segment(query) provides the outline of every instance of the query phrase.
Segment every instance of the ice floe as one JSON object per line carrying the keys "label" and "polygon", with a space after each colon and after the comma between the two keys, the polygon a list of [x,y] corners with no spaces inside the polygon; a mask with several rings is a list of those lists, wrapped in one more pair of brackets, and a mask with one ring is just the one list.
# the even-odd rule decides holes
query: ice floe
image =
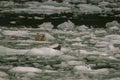
{"label": "ice floe", "polygon": [[64,23],[58,25],[57,28],[61,30],[73,30],[75,27],[74,23],[72,23],[69,19],[68,22],[64,22]]}
{"label": "ice floe", "polygon": [[120,35],[116,34],[110,34],[112,35],[107,35],[106,34],[105,39],[110,41],[111,40],[120,40]]}
{"label": "ice floe", "polygon": [[105,37],[103,36],[107,35],[107,31],[105,30],[95,30],[95,35],[98,37]]}
{"label": "ice floe", "polygon": [[5,35],[12,36],[19,36],[23,37],[24,36],[28,36],[29,34],[29,32],[27,31],[20,31],[22,30],[14,31],[10,30],[7,30],[3,31],[4,36]]}
{"label": "ice floe", "polygon": [[101,75],[99,74],[105,75],[109,74],[109,70],[104,68],[102,69],[93,70],[89,73],[96,75]]}
{"label": "ice floe", "polygon": [[111,27],[116,26],[120,28],[120,25],[117,20],[116,22],[114,19],[114,21],[106,23],[106,27],[108,28]]}
{"label": "ice floe", "polygon": [[52,29],[53,29],[54,26],[53,26],[51,22],[48,22],[44,23],[40,25],[37,26],[41,29],[49,29],[47,30]]}
{"label": "ice floe", "polygon": [[115,26],[111,27],[109,27],[108,30],[110,33],[115,33],[119,32],[119,27]]}
{"label": "ice floe", "polygon": [[77,27],[76,26],[77,31],[87,31],[88,29],[88,27],[84,25],[82,25]]}
{"label": "ice floe", "polygon": [[4,72],[0,71],[0,77],[8,77],[8,74]]}
{"label": "ice floe", "polygon": [[31,67],[15,67],[11,69],[8,71],[15,73],[13,72],[18,73],[38,73],[42,72],[42,70],[37,68]]}
{"label": "ice floe", "polygon": [[78,65],[80,66],[75,66],[74,69],[76,71],[91,71],[92,69],[90,67],[82,65]]}
{"label": "ice floe", "polygon": [[86,64],[84,62],[80,61],[70,60],[72,61],[68,61],[67,64],[73,66],[77,66]]}
{"label": "ice floe", "polygon": [[79,11],[80,13],[91,14],[101,13],[102,11],[103,10],[99,7],[94,5],[83,4],[79,4],[78,7],[79,7]]}
{"label": "ice floe", "polygon": [[29,50],[23,50],[25,49],[22,50],[18,49],[14,49],[2,46],[0,46],[0,55],[19,55],[24,54]]}
{"label": "ice floe", "polygon": [[50,48],[44,47],[42,48],[34,48],[30,50],[26,53],[26,55],[30,55],[43,56],[58,56],[63,54],[63,52]]}
{"label": "ice floe", "polygon": [[10,80],[7,78],[1,78],[0,76],[0,80]]}

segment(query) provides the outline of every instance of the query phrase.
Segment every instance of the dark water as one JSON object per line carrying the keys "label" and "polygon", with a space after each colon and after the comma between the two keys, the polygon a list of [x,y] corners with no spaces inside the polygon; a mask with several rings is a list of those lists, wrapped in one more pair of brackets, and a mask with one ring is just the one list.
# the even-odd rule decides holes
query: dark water
{"label": "dark water", "polygon": [[[38,15],[34,14],[0,14],[0,25],[3,26],[14,27],[18,26],[16,27],[21,26],[19,27],[23,26],[28,27],[32,27],[37,28],[37,26],[45,22],[52,22],[52,23],[55,27],[53,28],[56,28],[56,26],[68,20],[70,20],[76,25],[83,25],[83,24],[88,26],[99,27],[105,27],[105,24],[108,22],[112,22],[110,21],[117,20],[119,22],[120,22],[120,18],[118,17],[111,17],[107,16],[109,17],[104,17],[96,15],[84,15],[83,17],[83,15],[75,17],[72,16],[72,14],[66,14],[56,15],[58,14],[51,15],[47,16],[49,15],[45,15],[41,14],[41,15],[36,14]],[[41,18],[42,19],[37,19],[33,18],[36,16]],[[11,21],[15,21],[17,23],[10,23]],[[22,18],[18,17],[21,16],[22,16]]]}

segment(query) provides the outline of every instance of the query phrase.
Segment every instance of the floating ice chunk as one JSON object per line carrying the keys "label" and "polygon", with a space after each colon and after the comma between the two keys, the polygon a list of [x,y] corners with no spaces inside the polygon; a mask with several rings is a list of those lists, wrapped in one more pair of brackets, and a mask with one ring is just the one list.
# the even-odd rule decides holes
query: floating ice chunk
{"label": "floating ice chunk", "polygon": [[61,59],[66,61],[75,60],[76,58],[76,57],[69,55],[61,55],[60,57]]}
{"label": "floating ice chunk", "polygon": [[91,68],[87,66],[83,65],[79,65],[81,66],[75,66],[74,69],[76,71],[91,71]]}
{"label": "floating ice chunk", "polygon": [[53,48],[59,45],[60,44],[54,44],[49,46],[51,48]]}
{"label": "floating ice chunk", "polygon": [[81,34],[73,31],[67,31],[61,30],[57,30],[53,32],[55,34],[62,35],[66,36],[65,35],[69,36],[67,35],[72,36],[79,36]]}
{"label": "floating ice chunk", "polygon": [[[89,31],[84,31],[86,32],[82,32],[78,35],[83,36],[91,36]],[[78,33],[77,32],[77,34],[78,34]]]}
{"label": "floating ice chunk", "polygon": [[21,15],[17,17],[22,18],[24,19],[25,17]]}
{"label": "floating ice chunk", "polygon": [[107,57],[112,60],[116,60],[118,59],[112,56]]}
{"label": "floating ice chunk", "polygon": [[66,0],[64,1],[70,2],[75,4],[78,3],[84,3],[84,4],[88,2],[85,0]]}
{"label": "floating ice chunk", "polygon": [[111,40],[110,43],[114,45],[116,47],[120,47],[120,40]]}
{"label": "floating ice chunk", "polygon": [[56,1],[51,0],[48,0],[42,4],[45,5],[58,7],[70,6],[69,5],[65,5],[65,3],[60,3]]}
{"label": "floating ice chunk", "polygon": [[[34,16],[35,21],[36,20],[40,20],[45,18],[42,17]],[[38,24],[38,26],[39,26],[39,25]]]}
{"label": "floating ice chunk", "polygon": [[0,71],[0,77],[8,77],[8,74],[4,72]]}
{"label": "floating ice chunk", "polygon": [[101,13],[102,11],[103,10],[99,7],[94,5],[86,4],[82,4],[78,5],[78,6],[80,10],[79,12],[81,13],[92,14]]}
{"label": "floating ice chunk", "polygon": [[53,26],[51,22],[46,22],[40,25],[37,26],[41,29],[53,29],[54,26]]}
{"label": "floating ice chunk", "polygon": [[120,11],[120,7],[116,8],[113,8],[114,11],[119,13]]}
{"label": "floating ice chunk", "polygon": [[71,42],[81,42],[83,40],[79,37],[72,39],[65,39],[66,41]]}
{"label": "floating ice chunk", "polygon": [[28,50],[23,50],[25,49],[22,50],[9,48],[1,46],[0,47],[0,55],[18,55],[26,53]]}
{"label": "floating ice chunk", "polygon": [[[38,74],[32,72],[24,74],[25,77],[28,78],[33,78],[37,76],[38,76]],[[22,80],[26,80],[28,79],[24,79]]]}
{"label": "floating ice chunk", "polygon": [[2,29],[0,29],[0,32],[2,32]]}
{"label": "floating ice chunk", "polygon": [[106,23],[106,27],[108,28],[111,27],[116,26],[120,28],[120,23],[119,25],[118,21],[114,21]]}
{"label": "floating ice chunk", "polygon": [[103,7],[103,8],[109,5],[111,3],[103,1],[101,2],[100,2],[98,6]]}
{"label": "floating ice chunk", "polygon": [[68,61],[67,63],[68,65],[77,66],[85,64],[81,61],[70,60],[72,61]]}
{"label": "floating ice chunk", "polygon": [[37,68],[31,67],[15,67],[9,70],[10,72],[21,73],[30,73],[28,72],[32,73],[31,72],[35,73],[39,73],[43,71],[42,70]]}
{"label": "floating ice chunk", "polygon": [[5,37],[0,31],[0,38],[4,38]]}
{"label": "floating ice chunk", "polygon": [[107,31],[105,30],[96,30],[95,33],[96,36],[101,37],[106,35],[107,33]]}
{"label": "floating ice chunk", "polygon": [[120,80],[120,78],[118,77],[109,79],[110,80]]}
{"label": "floating ice chunk", "polygon": [[4,31],[3,32],[4,35],[13,36],[19,36],[23,37],[24,36],[28,36],[29,35],[29,31],[23,31],[21,30],[15,31],[6,30]]}
{"label": "floating ice chunk", "polygon": [[113,54],[111,55],[116,54],[120,52],[119,47],[115,47],[113,44],[109,44],[104,51],[105,52],[109,53],[107,54]]}
{"label": "floating ice chunk", "polygon": [[114,51],[117,49],[111,44],[110,44],[107,46],[109,50]]}
{"label": "floating ice chunk", "polygon": [[104,68],[102,69],[93,70],[89,73],[96,75],[101,74],[105,75],[106,73],[106,75],[109,74],[109,69],[106,69]]}
{"label": "floating ice chunk", "polygon": [[108,14],[112,12],[112,8],[106,7],[104,7],[103,12],[104,13],[106,13],[103,15],[101,16],[108,16],[106,14]]}
{"label": "floating ice chunk", "polygon": [[42,72],[49,73],[57,73],[57,71],[53,70],[45,70]]}
{"label": "floating ice chunk", "polygon": [[92,38],[93,39],[88,40],[90,41],[90,44],[96,44],[97,42],[97,40],[96,40]]}
{"label": "floating ice chunk", "polygon": [[108,41],[113,40],[120,40],[120,35],[114,34],[110,35],[107,35],[105,36],[106,40],[110,40]]}
{"label": "floating ice chunk", "polygon": [[91,51],[83,50],[79,50],[79,55],[84,57],[87,56],[89,57],[91,55],[92,57],[92,55],[96,57],[97,56],[101,54],[101,52],[95,51]]}
{"label": "floating ice chunk", "polygon": [[87,39],[85,40],[90,39],[91,39],[91,36],[89,35],[85,35],[81,37],[83,38],[81,39]]}
{"label": "floating ice chunk", "polygon": [[110,32],[116,32],[114,33],[119,32],[119,27],[115,26],[111,27],[109,27],[108,30]]}
{"label": "floating ice chunk", "polygon": [[99,42],[97,42],[95,46],[95,47],[100,48],[104,48],[108,46],[109,42],[103,41]]}
{"label": "floating ice chunk", "polygon": [[30,50],[26,53],[26,55],[30,55],[43,56],[58,56],[63,54],[63,52],[50,48],[44,47],[42,48],[34,48]]}
{"label": "floating ice chunk", "polygon": [[16,24],[16,21],[10,21],[11,24]]}
{"label": "floating ice chunk", "polygon": [[108,54],[107,53],[103,53],[99,55],[103,57],[108,57]]}
{"label": "floating ice chunk", "polygon": [[77,47],[86,47],[88,45],[80,43],[76,42],[77,43],[73,43],[72,46]]}
{"label": "floating ice chunk", "polygon": [[87,31],[88,29],[88,27],[84,25],[80,25],[82,26],[78,26],[77,29],[76,27],[77,31]]}
{"label": "floating ice chunk", "polygon": [[65,7],[61,6],[62,7],[57,7],[50,5],[41,5],[40,8],[45,9],[58,10],[64,10],[62,11],[66,10],[70,10],[70,8],[69,7]]}
{"label": "floating ice chunk", "polygon": [[91,54],[95,56],[96,54],[96,56],[101,55],[106,55],[106,53],[102,52],[102,53],[98,51],[91,51]]}
{"label": "floating ice chunk", "polygon": [[58,25],[57,28],[63,30],[73,30],[75,27],[74,23],[72,23],[69,19],[68,22],[64,22],[64,23]]}
{"label": "floating ice chunk", "polygon": [[6,78],[1,78],[0,76],[0,80],[10,80]]}
{"label": "floating ice chunk", "polygon": [[80,52],[79,50],[80,54],[89,54],[91,53],[85,50],[80,50]]}
{"label": "floating ice chunk", "polygon": [[69,48],[65,48],[63,47],[62,46],[61,51],[65,53],[69,53],[73,51]]}
{"label": "floating ice chunk", "polygon": [[63,62],[60,64],[54,66],[59,66],[61,68],[68,68],[70,66],[65,62]]}

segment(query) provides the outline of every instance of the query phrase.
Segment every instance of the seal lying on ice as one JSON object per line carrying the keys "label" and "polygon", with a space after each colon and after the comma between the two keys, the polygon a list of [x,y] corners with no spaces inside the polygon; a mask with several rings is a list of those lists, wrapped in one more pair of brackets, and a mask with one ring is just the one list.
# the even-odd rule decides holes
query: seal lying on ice
{"label": "seal lying on ice", "polygon": [[61,45],[59,43],[59,45],[53,48],[53,49],[60,50],[61,50]]}

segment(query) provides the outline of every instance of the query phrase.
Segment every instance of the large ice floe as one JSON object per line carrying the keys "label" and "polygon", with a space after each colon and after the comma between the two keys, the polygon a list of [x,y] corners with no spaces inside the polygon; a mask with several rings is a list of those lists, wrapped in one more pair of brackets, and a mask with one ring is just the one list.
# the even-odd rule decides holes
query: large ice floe
{"label": "large ice floe", "polygon": [[42,48],[34,48],[30,50],[26,53],[26,55],[30,55],[43,56],[58,56],[63,54],[63,52],[50,48],[44,47]]}
{"label": "large ice floe", "polygon": [[18,66],[20,67],[15,67],[9,70],[10,72],[21,73],[32,73],[30,72],[37,73],[42,72],[42,70],[37,68],[31,67],[22,67]]}

